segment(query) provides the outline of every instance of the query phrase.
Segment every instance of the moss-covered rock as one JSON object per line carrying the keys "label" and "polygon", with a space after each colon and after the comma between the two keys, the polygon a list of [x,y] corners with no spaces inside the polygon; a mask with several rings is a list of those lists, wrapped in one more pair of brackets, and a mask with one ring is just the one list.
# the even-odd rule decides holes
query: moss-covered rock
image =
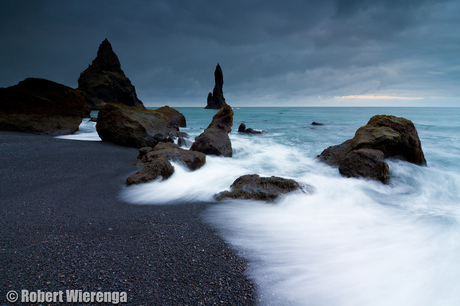
{"label": "moss-covered rock", "polygon": [[139,106],[129,106],[118,104],[108,103],[99,111],[97,120],[96,129],[101,139],[105,141],[125,146],[135,147],[139,148],[144,147],[153,147],[160,142],[173,142],[174,138],[187,135],[179,131],[179,127],[171,124],[169,117],[163,113],[155,110],[149,110]]}
{"label": "moss-covered rock", "polygon": [[201,152],[207,155],[215,155],[227,157],[232,157],[232,148],[230,139],[228,135],[231,132],[233,123],[233,111],[231,107],[226,104],[215,114],[209,126],[204,131],[204,132],[197,137],[191,147],[190,150]]}
{"label": "moss-covered rock", "polygon": [[321,160],[330,165],[339,166],[340,172],[347,176],[361,176],[379,180],[383,182],[388,182],[389,176],[386,163],[383,162],[383,158],[394,158],[404,160],[419,165],[426,165],[426,162],[416,128],[410,120],[404,118],[386,115],[376,115],[371,118],[367,124],[356,131],[354,138],[346,141],[339,145],[328,147],[317,157]]}
{"label": "moss-covered rock", "polygon": [[174,173],[174,169],[170,162],[165,158],[160,157],[156,159],[150,163],[141,170],[129,176],[126,181],[126,184],[129,185],[145,183],[156,179],[160,177],[164,180],[170,177]]}

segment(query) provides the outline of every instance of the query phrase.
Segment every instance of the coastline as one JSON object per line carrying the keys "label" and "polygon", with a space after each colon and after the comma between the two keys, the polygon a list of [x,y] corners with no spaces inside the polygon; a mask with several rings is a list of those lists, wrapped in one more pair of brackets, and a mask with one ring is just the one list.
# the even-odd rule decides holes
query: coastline
{"label": "coastline", "polygon": [[1,290],[3,301],[8,290],[51,291],[70,290],[82,290],[88,292],[126,291],[129,305],[149,305],[212,304],[217,303],[255,305],[255,286],[245,275],[246,262],[219,237],[216,231],[201,221],[201,213],[209,204],[204,203],[163,206],[141,206],[127,204],[118,197],[127,176],[138,169],[130,163],[136,161],[137,150],[104,143],[58,139],[48,136],[2,131],[0,135],[0,173],[2,180],[0,187],[1,208],[0,213],[0,229],[2,237],[0,278],[4,281]]}

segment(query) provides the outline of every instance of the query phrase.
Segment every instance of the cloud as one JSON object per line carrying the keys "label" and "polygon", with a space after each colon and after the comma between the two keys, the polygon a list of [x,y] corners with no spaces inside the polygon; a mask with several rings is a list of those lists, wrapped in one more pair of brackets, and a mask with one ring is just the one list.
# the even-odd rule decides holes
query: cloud
{"label": "cloud", "polygon": [[[10,86],[29,76],[42,77],[75,87],[79,75],[95,57],[99,44],[107,37],[121,61],[122,68],[135,86],[140,99],[150,105],[159,106],[164,103],[199,106],[205,105],[207,94],[213,87],[213,74],[216,63],[220,62],[224,75],[224,96],[235,98],[234,103],[307,105],[318,97],[369,96],[422,97],[425,105],[458,105],[460,72],[457,68],[460,51],[460,2],[454,0],[436,1],[357,0],[263,1],[159,0],[155,1],[139,0],[128,1],[28,1],[0,1],[0,37],[4,46],[0,60],[0,86]],[[420,99],[406,103],[421,103]],[[324,103],[325,98],[314,103]]]}
{"label": "cloud", "polygon": [[355,99],[374,100],[420,100],[424,98],[419,97],[405,97],[391,96],[387,96],[367,95],[349,95],[347,96],[337,96],[333,98],[338,99]]}

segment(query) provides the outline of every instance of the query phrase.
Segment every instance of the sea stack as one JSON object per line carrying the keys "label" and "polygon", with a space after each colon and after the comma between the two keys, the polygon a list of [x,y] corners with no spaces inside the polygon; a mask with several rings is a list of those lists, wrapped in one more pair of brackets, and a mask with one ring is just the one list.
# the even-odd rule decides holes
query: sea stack
{"label": "sea stack", "polygon": [[207,100],[207,105],[204,109],[219,109],[226,105],[225,99],[223,95],[223,73],[221,68],[219,64],[217,64],[216,69],[214,73],[215,79],[215,84],[212,94],[211,91],[208,95]]}
{"label": "sea stack", "polygon": [[99,110],[108,102],[130,106],[143,106],[143,104],[137,97],[134,87],[124,73],[122,69],[117,55],[115,54],[109,41],[105,39],[100,46],[96,57],[86,70],[81,73],[78,82],[78,88],[87,95],[87,105],[92,109]]}

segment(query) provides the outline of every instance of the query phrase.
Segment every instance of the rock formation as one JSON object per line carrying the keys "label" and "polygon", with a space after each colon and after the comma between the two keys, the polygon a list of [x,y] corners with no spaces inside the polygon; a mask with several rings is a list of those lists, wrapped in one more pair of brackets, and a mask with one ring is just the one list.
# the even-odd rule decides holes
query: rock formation
{"label": "rock formation", "polygon": [[84,117],[88,116],[90,110],[85,107],[85,96],[79,91],[58,83],[43,79],[32,78],[28,78],[16,85],[6,88],[0,88],[0,130],[12,130],[39,134],[56,135],[70,134],[78,131],[80,123]]}
{"label": "rock formation", "polygon": [[104,141],[110,142],[121,145],[140,148],[143,147],[153,147],[159,142],[172,142],[175,137],[184,137],[186,134],[179,131],[179,127],[175,125],[177,114],[174,112],[164,112],[164,109],[154,110],[148,110],[141,106],[132,107],[119,104],[108,103],[99,111],[97,120],[96,129],[100,138]]}
{"label": "rock formation", "polygon": [[165,158],[160,157],[156,159],[147,165],[141,170],[129,176],[126,181],[126,184],[129,185],[145,183],[156,179],[161,176],[163,181],[168,178],[174,173],[174,169],[170,162]]}
{"label": "rock formation", "polygon": [[233,122],[233,110],[229,105],[225,104],[214,116],[210,124],[204,131],[204,132],[197,137],[191,147],[190,150],[201,152],[207,155],[215,155],[227,157],[232,157],[232,148],[230,139],[228,135],[230,133]]}
{"label": "rock formation", "polygon": [[411,121],[404,118],[384,115],[376,115],[370,119],[366,126],[361,127],[357,130],[353,139],[348,140],[341,144],[329,147],[322,152],[318,157],[323,161],[330,165],[339,166],[340,172],[347,176],[361,176],[373,179],[377,179],[385,183],[389,180],[388,166],[383,160],[383,158],[394,158],[404,160],[419,165],[426,165],[426,161],[421,146],[418,134],[414,125]]}
{"label": "rock formation", "polygon": [[298,190],[305,192],[297,181],[273,176],[271,177],[261,177],[258,175],[255,174],[251,175],[244,175],[235,180],[231,186],[231,191],[224,191],[215,195],[214,198],[217,200],[221,200],[229,198],[234,199],[247,199],[260,200],[269,202],[273,201],[283,194]]}
{"label": "rock formation", "polygon": [[217,64],[216,69],[214,73],[215,79],[215,84],[212,94],[211,91],[208,95],[207,100],[207,105],[204,109],[219,109],[226,105],[225,99],[223,95],[223,75],[222,70],[219,64]]}
{"label": "rock formation", "polygon": [[154,180],[161,176],[163,180],[169,178],[174,172],[174,168],[170,162],[172,161],[183,164],[193,171],[199,169],[205,164],[206,160],[205,154],[199,152],[181,149],[176,145],[172,143],[159,142],[154,148],[148,147],[139,148],[139,154],[137,158],[139,159],[138,165],[144,165],[143,169],[132,175],[127,178],[126,183],[128,185],[144,183]]}
{"label": "rock formation", "polygon": [[147,165],[151,163],[155,160],[159,158],[166,158],[167,160],[176,162],[186,165],[191,171],[196,170],[200,168],[205,164],[206,160],[206,155],[200,152],[182,149],[176,145],[172,143],[168,143],[160,142],[153,148],[141,148],[144,150],[140,150],[138,158],[140,160],[139,164]]}
{"label": "rock formation", "polygon": [[265,133],[262,131],[255,130],[251,128],[246,128],[246,125],[243,123],[241,123],[238,129],[239,134],[240,133],[255,134],[260,134]]}
{"label": "rock formation", "polygon": [[90,108],[97,110],[101,109],[105,104],[109,102],[131,106],[143,106],[143,104],[137,97],[134,87],[129,79],[125,75],[121,68],[119,60],[116,54],[115,54],[109,41],[106,38],[101,44],[97,52],[97,56],[85,71],[82,72],[78,80],[78,88],[88,96],[87,103]]}

